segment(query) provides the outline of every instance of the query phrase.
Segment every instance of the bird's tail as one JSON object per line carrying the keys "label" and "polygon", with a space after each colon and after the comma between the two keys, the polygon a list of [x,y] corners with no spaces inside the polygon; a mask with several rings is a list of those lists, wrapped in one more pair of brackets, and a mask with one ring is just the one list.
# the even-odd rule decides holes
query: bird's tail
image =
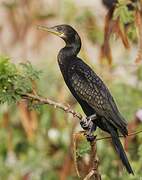
{"label": "bird's tail", "polygon": [[111,131],[110,131],[112,139],[112,142],[115,148],[115,149],[117,152],[122,162],[126,168],[129,174],[134,174],[134,173],[129,162],[125,152],[122,145],[120,140],[119,139],[117,131],[116,131],[112,128],[111,127]]}

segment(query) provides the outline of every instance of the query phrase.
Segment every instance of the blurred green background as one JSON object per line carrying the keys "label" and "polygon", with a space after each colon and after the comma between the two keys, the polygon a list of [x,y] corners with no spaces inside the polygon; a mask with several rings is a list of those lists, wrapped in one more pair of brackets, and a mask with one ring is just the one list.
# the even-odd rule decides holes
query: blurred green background
{"label": "blurred green background", "polygon": [[[82,49],[80,53],[80,57],[93,68],[95,72],[102,77],[104,81],[108,86],[117,102],[119,109],[130,124],[130,131],[134,131],[142,129],[141,123],[136,116],[136,112],[142,107],[142,66],[138,65],[134,62],[137,51],[137,43],[131,43],[131,49],[126,50],[120,40],[113,37],[111,39],[111,44],[113,60],[112,67],[108,66],[107,61],[101,64],[99,58],[101,46],[103,42],[103,35],[104,19],[107,11],[101,1],[93,0],[41,0],[37,1],[33,0],[1,0],[0,5],[0,53],[1,55],[10,57],[11,62],[16,64],[30,61],[37,70],[41,70],[40,77],[35,86],[36,90],[43,96],[65,104],[70,104],[73,109],[83,114],[81,109],[78,104],[72,96],[64,83],[56,59],[58,52],[65,44],[62,40],[47,33],[38,31],[36,25],[42,25],[53,26],[59,24],[67,23],[75,27],[82,39]],[[47,105],[42,105],[35,110],[28,108],[27,102],[21,101],[15,105],[2,104],[0,107],[0,179],[5,180],[67,180],[78,179],[74,166],[73,153],[73,133],[81,130],[78,120],[60,110]],[[99,169],[103,180],[123,180],[128,179],[137,180],[142,178],[142,134],[139,134],[129,139],[129,137],[125,142],[127,153],[135,174],[135,176],[130,176],[123,168],[111,144],[108,140],[97,141],[97,152],[100,160]],[[78,149],[78,160],[84,163],[84,167],[79,167],[82,177],[86,174],[88,167],[88,159],[89,147],[86,141],[84,139]],[[96,134],[100,137],[105,135],[101,130],[97,130]]]}

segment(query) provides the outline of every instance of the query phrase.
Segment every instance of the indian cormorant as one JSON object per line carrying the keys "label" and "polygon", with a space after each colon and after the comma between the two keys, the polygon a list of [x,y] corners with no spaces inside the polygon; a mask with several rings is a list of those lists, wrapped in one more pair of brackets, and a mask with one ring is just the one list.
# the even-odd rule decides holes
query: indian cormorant
{"label": "indian cormorant", "polygon": [[66,25],[58,25],[51,28],[47,28],[46,26],[39,26],[39,29],[48,31],[58,36],[64,40],[66,45],[60,51],[58,55],[58,63],[63,76],[65,82],[68,87],[73,95],[79,103],[87,117],[83,119],[81,123],[82,127],[88,131],[88,140],[92,141],[94,137],[92,132],[96,129],[97,126],[111,135],[114,146],[122,162],[126,168],[128,172],[133,174],[133,171],[130,165],[122,145],[119,139],[118,134],[119,130],[124,137],[128,135],[127,127],[126,129],[127,124],[125,120],[120,113],[113,98],[110,93],[108,89],[103,82],[90,67],[77,56],[81,48],[81,41],[80,37],[74,28],[70,26],[65,24]]}

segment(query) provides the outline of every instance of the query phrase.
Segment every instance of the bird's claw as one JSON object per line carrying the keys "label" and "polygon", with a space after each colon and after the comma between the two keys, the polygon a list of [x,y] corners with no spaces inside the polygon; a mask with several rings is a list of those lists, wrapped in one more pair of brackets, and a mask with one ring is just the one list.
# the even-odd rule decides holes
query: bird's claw
{"label": "bird's claw", "polygon": [[96,126],[92,121],[92,125],[91,125],[86,133],[86,137],[87,141],[91,142],[95,140],[96,136],[95,137],[93,133],[96,129]]}
{"label": "bird's claw", "polygon": [[81,127],[85,130],[86,130],[86,135],[85,133],[87,141],[91,142],[95,140],[96,136],[93,135],[93,131],[95,131],[96,127],[95,122],[94,124],[93,120],[96,119],[96,114],[93,114],[93,115],[83,118],[82,119],[80,123]]}
{"label": "bird's claw", "polygon": [[96,114],[93,114],[93,115],[86,117],[82,118],[82,119],[80,123],[81,127],[85,130],[90,129],[92,127],[93,123],[92,121],[95,119],[96,119]]}
{"label": "bird's claw", "polygon": [[86,137],[87,141],[91,142],[95,140],[97,136],[95,136],[92,134],[87,134]]}
{"label": "bird's claw", "polygon": [[85,130],[87,130],[89,125],[87,118],[82,118],[81,122],[80,123],[81,127]]}

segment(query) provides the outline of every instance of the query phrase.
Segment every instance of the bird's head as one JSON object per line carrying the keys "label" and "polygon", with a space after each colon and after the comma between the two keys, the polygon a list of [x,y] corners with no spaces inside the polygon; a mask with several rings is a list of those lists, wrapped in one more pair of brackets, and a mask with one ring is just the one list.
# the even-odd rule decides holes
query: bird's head
{"label": "bird's head", "polygon": [[71,43],[77,40],[78,39],[80,39],[78,34],[71,26],[64,24],[63,25],[59,25],[52,27],[49,28],[45,26],[38,26],[38,29],[46,31],[56,35],[63,39],[67,44]]}

